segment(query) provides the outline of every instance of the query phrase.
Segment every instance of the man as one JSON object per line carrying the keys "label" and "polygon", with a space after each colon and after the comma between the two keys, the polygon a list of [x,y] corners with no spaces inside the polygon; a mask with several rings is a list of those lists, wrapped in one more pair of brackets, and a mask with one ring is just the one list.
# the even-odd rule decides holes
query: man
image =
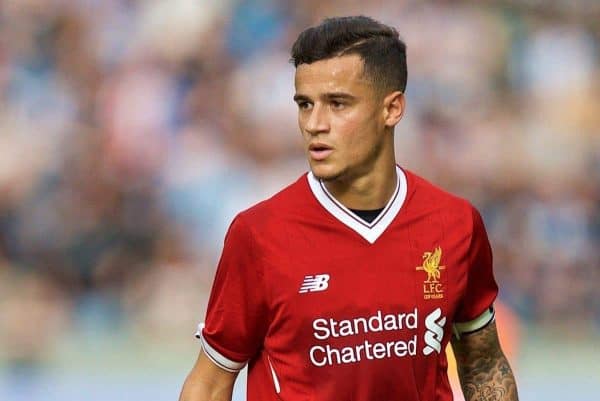
{"label": "man", "polygon": [[445,401],[453,399],[446,374],[447,362],[444,350],[451,338],[458,363],[462,387],[467,400],[518,400],[514,377],[499,345],[494,320],[493,302],[497,295],[489,243],[479,214],[468,202],[448,194],[395,164],[393,132],[405,109],[406,63],[405,46],[394,29],[366,17],[330,18],[300,34],[292,50],[299,123],[311,171],[275,196],[239,214],[230,225],[215,279],[204,326],[197,333],[203,348],[183,387],[180,401],[230,400],[237,372],[248,363],[247,400],[366,400]]}

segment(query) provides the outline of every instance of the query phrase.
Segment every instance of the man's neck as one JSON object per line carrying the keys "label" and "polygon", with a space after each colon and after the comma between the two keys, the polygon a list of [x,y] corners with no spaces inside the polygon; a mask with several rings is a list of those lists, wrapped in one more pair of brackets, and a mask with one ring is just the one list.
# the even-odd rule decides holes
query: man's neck
{"label": "man's neck", "polygon": [[375,170],[369,174],[349,179],[340,178],[332,181],[324,181],[326,188],[338,201],[349,209],[362,210],[371,210],[383,208],[389,201],[396,189],[398,177],[395,164],[391,164],[388,168]]}

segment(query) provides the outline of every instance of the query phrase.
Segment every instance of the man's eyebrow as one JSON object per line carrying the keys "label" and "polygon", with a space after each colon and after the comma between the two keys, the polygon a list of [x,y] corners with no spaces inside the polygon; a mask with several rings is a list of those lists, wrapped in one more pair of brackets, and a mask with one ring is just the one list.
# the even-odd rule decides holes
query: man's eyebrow
{"label": "man's eyebrow", "polygon": [[342,92],[330,92],[324,94],[323,97],[329,99],[344,99],[351,100],[356,99],[356,97],[348,93]]}
{"label": "man's eyebrow", "polygon": [[[353,100],[357,98],[356,97],[348,93],[344,92],[329,92],[321,95],[321,98],[328,99],[326,100],[337,99]],[[310,98],[308,96],[301,94],[296,94],[293,98],[294,102],[305,101],[310,101]]]}
{"label": "man's eyebrow", "polygon": [[307,101],[310,99],[306,96],[301,94],[297,94],[295,96],[294,94],[293,100],[296,102],[303,101]]}

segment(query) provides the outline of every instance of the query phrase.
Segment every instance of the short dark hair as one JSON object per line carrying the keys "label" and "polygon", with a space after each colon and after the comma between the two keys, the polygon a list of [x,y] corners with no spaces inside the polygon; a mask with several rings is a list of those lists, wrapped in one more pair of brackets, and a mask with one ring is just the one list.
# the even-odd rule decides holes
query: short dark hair
{"label": "short dark hair", "polygon": [[304,30],[298,37],[291,50],[291,62],[297,67],[302,64],[310,64],[317,61],[345,55],[356,54],[360,56],[364,64],[364,72],[373,82],[376,86],[387,91],[405,91],[407,79],[406,52],[406,45],[400,38],[396,29],[365,16],[350,16],[324,19],[320,24]]}

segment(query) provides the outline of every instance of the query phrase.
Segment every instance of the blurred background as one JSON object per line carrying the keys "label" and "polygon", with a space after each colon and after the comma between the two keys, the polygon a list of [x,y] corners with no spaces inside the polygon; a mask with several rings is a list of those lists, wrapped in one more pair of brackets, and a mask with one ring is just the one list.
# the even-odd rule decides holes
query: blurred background
{"label": "blurred background", "polygon": [[502,336],[517,375],[522,400],[596,399],[600,388],[600,48],[600,2],[596,0],[494,1],[306,0],[0,0],[0,400],[175,400],[200,347],[192,335],[202,318],[226,227],[237,212],[272,194],[306,171],[292,98],[294,68],[289,63],[289,48],[300,31],[327,16],[366,14],[397,27],[408,46],[408,112],[396,130],[399,163],[439,185],[471,200],[481,210],[494,248],[496,273],[500,286]]}

